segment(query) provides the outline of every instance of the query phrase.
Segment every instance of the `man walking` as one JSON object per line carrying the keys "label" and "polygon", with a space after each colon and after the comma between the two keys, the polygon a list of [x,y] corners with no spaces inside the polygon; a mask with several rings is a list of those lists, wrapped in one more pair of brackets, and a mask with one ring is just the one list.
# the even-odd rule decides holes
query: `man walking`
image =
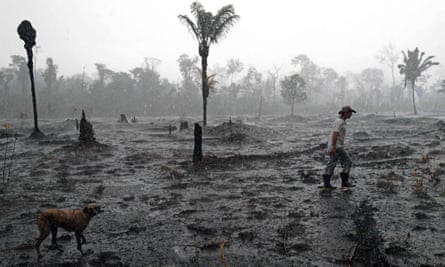
{"label": "man walking", "polygon": [[337,188],[330,184],[330,181],[334,173],[335,168],[338,160],[339,160],[341,164],[343,169],[340,174],[342,187],[351,187],[356,186],[349,183],[349,175],[352,163],[352,162],[348,154],[344,148],[344,141],[346,133],[346,120],[351,118],[352,114],[357,112],[349,106],[344,106],[338,113],[338,118],[334,121],[333,125],[333,129],[329,137],[328,144],[328,153],[330,157],[324,172],[323,177],[324,188],[333,189]]}

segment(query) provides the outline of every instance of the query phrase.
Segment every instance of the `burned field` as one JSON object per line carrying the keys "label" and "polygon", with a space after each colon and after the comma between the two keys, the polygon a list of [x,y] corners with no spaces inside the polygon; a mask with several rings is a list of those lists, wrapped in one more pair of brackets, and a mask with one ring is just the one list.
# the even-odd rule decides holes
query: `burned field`
{"label": "burned field", "polygon": [[[347,191],[338,190],[323,192],[318,188],[325,160],[326,141],[333,120],[332,116],[318,115],[307,117],[265,117],[260,121],[214,120],[203,131],[204,161],[200,164],[192,164],[193,142],[193,129],[169,132],[169,124],[180,124],[176,119],[141,118],[137,123],[117,123],[112,119],[92,119],[96,140],[103,145],[85,148],[76,147],[78,135],[72,121],[50,120],[41,122],[41,129],[49,135],[46,139],[28,140],[29,125],[21,126],[19,121],[9,121],[11,128],[2,131],[0,150],[6,155],[6,166],[13,162],[11,174],[4,179],[0,189],[0,266],[331,266],[370,266],[440,266],[445,260],[445,144],[445,124],[442,117],[424,117],[369,115],[354,116],[348,123],[347,146],[354,163],[351,175],[357,187]],[[70,209],[83,207],[90,202],[97,202],[105,211],[93,218],[84,233],[87,241],[83,246],[84,256],[77,251],[74,234],[59,230],[58,241],[65,251],[49,250],[50,237],[41,246],[42,258],[38,263],[34,246],[38,232],[36,221],[39,211],[53,207]],[[13,158],[9,157],[14,139],[12,132],[18,134]],[[339,185],[338,176],[332,183]]]}

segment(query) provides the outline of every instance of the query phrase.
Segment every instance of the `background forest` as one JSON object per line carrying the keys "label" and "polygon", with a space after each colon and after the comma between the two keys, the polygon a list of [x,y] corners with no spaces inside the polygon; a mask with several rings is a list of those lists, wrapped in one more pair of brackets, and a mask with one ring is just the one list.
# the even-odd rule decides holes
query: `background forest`
{"label": "background forest", "polygon": [[[214,65],[209,68],[210,90],[208,110],[209,114],[228,116],[241,114],[256,116],[268,114],[291,114],[300,115],[313,111],[320,112],[334,110],[345,103],[351,104],[362,112],[412,112],[412,98],[409,87],[405,87],[396,65],[402,63],[402,54],[388,44],[377,57],[383,69],[365,68],[359,73],[346,73],[340,74],[332,68],[319,66],[306,55],[300,54],[289,60],[295,71],[291,73],[284,73],[275,65],[269,70],[262,72],[252,65],[247,66],[237,58],[229,59],[225,65]],[[132,116],[175,116],[198,115],[202,112],[201,83],[199,64],[199,57],[183,54],[178,57],[177,62],[182,78],[174,82],[162,77],[158,70],[161,60],[154,58],[144,58],[140,66],[136,66],[127,72],[120,72],[110,69],[103,63],[95,63],[96,72],[92,75],[84,72],[67,77],[59,74],[57,62],[51,58],[46,58],[46,65],[35,69],[38,108],[41,118],[70,117],[79,116],[81,109],[85,109],[90,116],[115,117],[122,113]],[[21,117],[30,118],[32,114],[29,79],[25,56],[12,55],[10,64],[0,68],[0,117]],[[415,87],[416,101],[421,112],[436,112],[443,111],[444,93],[445,84],[442,79],[434,78],[426,72],[418,80]],[[282,86],[287,75],[298,74],[304,81],[305,98],[300,99],[291,110],[289,98]]]}

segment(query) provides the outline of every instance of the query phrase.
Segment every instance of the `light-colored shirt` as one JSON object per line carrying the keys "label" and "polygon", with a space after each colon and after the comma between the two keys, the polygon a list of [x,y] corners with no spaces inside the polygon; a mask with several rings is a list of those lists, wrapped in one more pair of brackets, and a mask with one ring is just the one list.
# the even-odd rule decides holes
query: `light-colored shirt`
{"label": "light-colored shirt", "polygon": [[340,148],[344,146],[344,141],[346,133],[346,121],[341,118],[338,118],[334,121],[332,131],[329,137],[328,144],[328,150],[330,151],[332,147],[332,139],[334,132],[338,132],[336,146],[338,148]]}

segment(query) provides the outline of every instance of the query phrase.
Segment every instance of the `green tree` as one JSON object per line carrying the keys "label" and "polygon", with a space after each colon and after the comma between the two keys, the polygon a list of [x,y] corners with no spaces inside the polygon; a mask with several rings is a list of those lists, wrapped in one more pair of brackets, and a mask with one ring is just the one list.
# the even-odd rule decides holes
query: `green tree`
{"label": "green tree", "polygon": [[290,76],[285,76],[283,80],[282,79],[280,83],[282,88],[281,94],[286,104],[291,104],[291,115],[294,116],[294,107],[295,103],[299,103],[303,101],[308,98],[304,90],[306,87],[306,82],[299,74],[295,74]]}
{"label": "green tree", "polygon": [[206,126],[207,122],[207,99],[209,95],[209,90],[207,74],[208,59],[210,46],[211,44],[216,43],[221,39],[240,18],[235,12],[234,7],[231,5],[224,6],[214,15],[210,12],[206,11],[201,3],[197,2],[193,2],[191,5],[191,14],[196,18],[196,23],[191,20],[187,15],[179,15],[178,18],[186,25],[197,40],[199,45],[199,54],[201,58],[202,82],[203,112],[203,126]]}
{"label": "green tree", "polygon": [[415,103],[415,84],[419,77],[427,70],[431,67],[435,65],[439,65],[439,62],[433,62],[432,60],[435,56],[429,56],[424,59],[425,52],[420,52],[417,46],[413,51],[407,50],[406,54],[405,51],[402,51],[403,57],[403,64],[399,64],[398,66],[401,75],[404,75],[404,87],[406,88],[407,84],[409,83],[411,87],[412,99],[414,115],[418,115]]}

